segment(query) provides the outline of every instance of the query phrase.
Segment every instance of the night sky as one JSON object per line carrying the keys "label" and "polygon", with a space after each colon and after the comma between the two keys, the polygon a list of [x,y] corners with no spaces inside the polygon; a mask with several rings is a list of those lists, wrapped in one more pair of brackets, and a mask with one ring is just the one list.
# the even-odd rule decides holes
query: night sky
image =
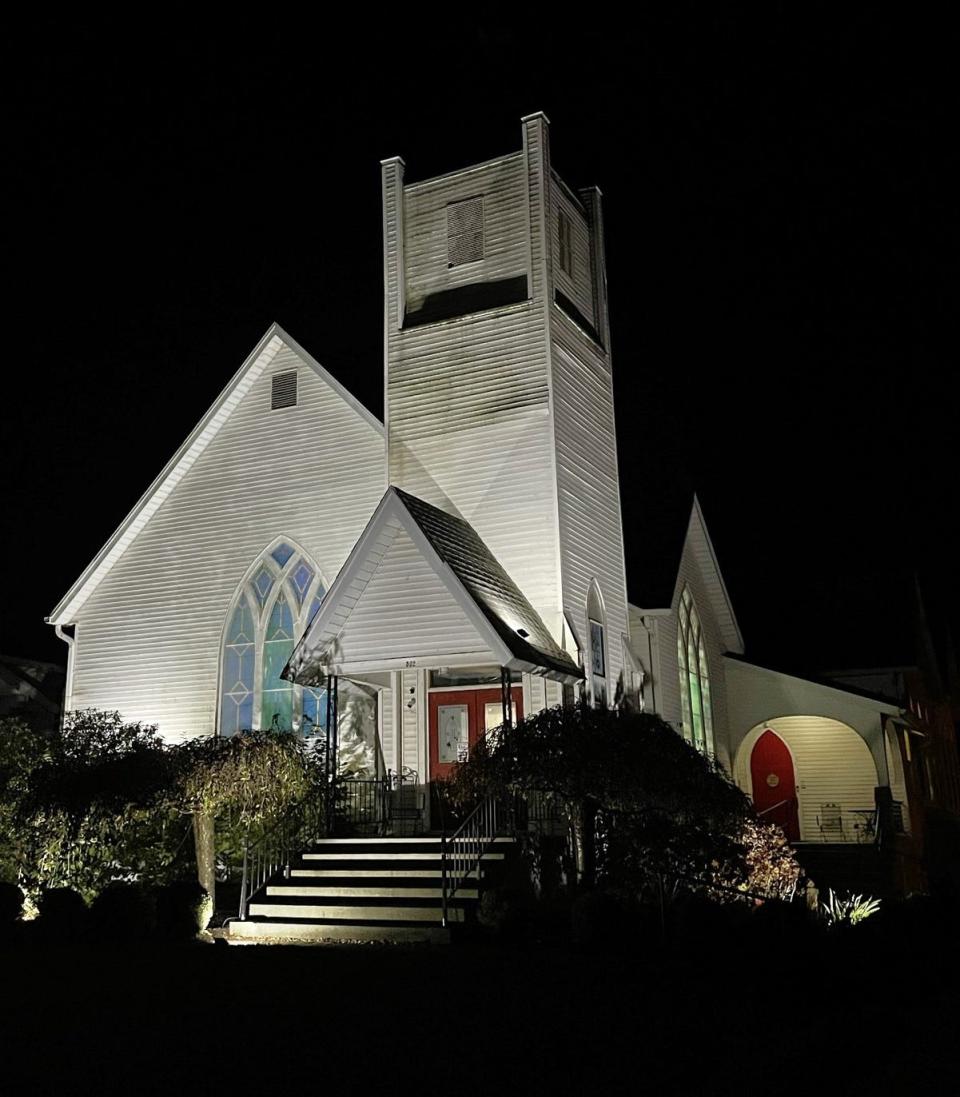
{"label": "night sky", "polygon": [[918,571],[935,614],[958,617],[955,403],[958,225],[956,68],[945,26],[830,14],[765,5],[742,17],[664,5],[665,12],[595,31],[560,19],[456,27],[397,38],[371,7],[362,24],[268,22],[265,16],[133,26],[95,16],[27,21],[8,29],[6,267],[13,280],[3,392],[5,590],[0,653],[64,661],[65,649],[42,621],[184,439],[274,319],[378,415],[382,415],[382,269],[379,159],[400,154],[413,181],[520,148],[520,116],[539,109],[550,117],[554,164],[573,186],[597,183],[604,193],[614,363],[628,573],[634,598],[657,573],[678,514],[697,489],[752,658],[783,667],[850,665],[902,658],[905,592]]}

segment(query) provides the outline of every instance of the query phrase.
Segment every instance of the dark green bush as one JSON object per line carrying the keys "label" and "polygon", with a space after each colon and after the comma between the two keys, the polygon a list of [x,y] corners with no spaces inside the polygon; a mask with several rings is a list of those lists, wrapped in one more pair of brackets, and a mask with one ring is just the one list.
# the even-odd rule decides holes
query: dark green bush
{"label": "dark green bush", "polygon": [[157,927],[156,905],[154,896],[141,884],[115,881],[102,890],[95,898],[90,910],[91,929],[96,939],[105,942],[131,942],[142,941],[155,935]]}
{"label": "dark green bush", "polygon": [[20,918],[22,913],[23,895],[18,885],[0,882],[0,936],[7,934],[9,930]]}
{"label": "dark green bush", "polygon": [[194,880],[186,880],[170,884],[158,890],[156,897],[156,909],[158,929],[161,936],[172,941],[182,941],[194,939],[199,932],[207,928],[211,912],[209,897],[204,889]]}
{"label": "dark green bush", "polygon": [[89,910],[83,896],[75,889],[64,887],[49,888],[40,893],[38,902],[39,914],[36,924],[40,936],[47,940],[56,940],[66,942],[75,941],[87,933],[89,926]]}

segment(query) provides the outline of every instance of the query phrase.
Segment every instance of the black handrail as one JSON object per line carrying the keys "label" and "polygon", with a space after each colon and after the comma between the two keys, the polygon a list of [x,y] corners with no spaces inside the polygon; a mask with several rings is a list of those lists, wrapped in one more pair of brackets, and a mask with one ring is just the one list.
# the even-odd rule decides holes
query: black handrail
{"label": "black handrail", "polygon": [[276,824],[254,841],[250,841],[249,832],[244,843],[241,889],[238,915],[240,920],[247,920],[250,901],[281,868],[289,875],[291,858],[326,829],[327,808],[329,797],[335,794],[335,785],[320,787],[286,813]]}
{"label": "black handrail", "polygon": [[488,847],[499,834],[501,821],[512,825],[512,811],[501,804],[495,795],[489,795],[481,801],[450,836],[441,835],[442,917],[442,926],[448,925],[449,904],[459,889],[478,869],[481,860]]}

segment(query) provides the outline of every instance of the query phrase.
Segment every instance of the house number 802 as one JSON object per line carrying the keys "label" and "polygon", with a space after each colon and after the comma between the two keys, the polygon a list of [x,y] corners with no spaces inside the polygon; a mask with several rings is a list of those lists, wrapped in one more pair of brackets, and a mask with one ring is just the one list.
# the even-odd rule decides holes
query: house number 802
{"label": "house number 802", "polygon": [[417,660],[413,659],[405,660],[404,664],[405,668],[414,668],[417,664]]}

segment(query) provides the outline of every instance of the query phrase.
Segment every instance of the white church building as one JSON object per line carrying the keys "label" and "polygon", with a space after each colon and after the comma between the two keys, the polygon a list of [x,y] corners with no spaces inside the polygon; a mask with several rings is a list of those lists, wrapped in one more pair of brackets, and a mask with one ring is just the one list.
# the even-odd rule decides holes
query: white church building
{"label": "white church building", "polygon": [[798,843],[858,843],[873,833],[877,803],[893,802],[909,828],[903,767],[910,734],[896,705],[755,666],[744,658],[744,643],[699,504],[694,499],[672,590],[656,606],[628,604],[620,496],[631,489],[618,470],[600,191],[569,188],[551,166],[549,121],[537,113],[522,120],[520,149],[489,161],[409,184],[399,157],[382,162],[385,412],[382,424],[285,331],[273,324],[166,466],[47,619],[70,647],[65,708],[118,709],[125,719],[156,724],[168,740],[273,726],[309,735],[324,718],[326,688],[337,681],[346,762],[359,772],[406,773],[423,785],[446,772],[480,735],[503,719],[506,688],[518,717],[584,693],[611,703],[625,695],[665,718],[698,749],[715,755],[757,805]]}

